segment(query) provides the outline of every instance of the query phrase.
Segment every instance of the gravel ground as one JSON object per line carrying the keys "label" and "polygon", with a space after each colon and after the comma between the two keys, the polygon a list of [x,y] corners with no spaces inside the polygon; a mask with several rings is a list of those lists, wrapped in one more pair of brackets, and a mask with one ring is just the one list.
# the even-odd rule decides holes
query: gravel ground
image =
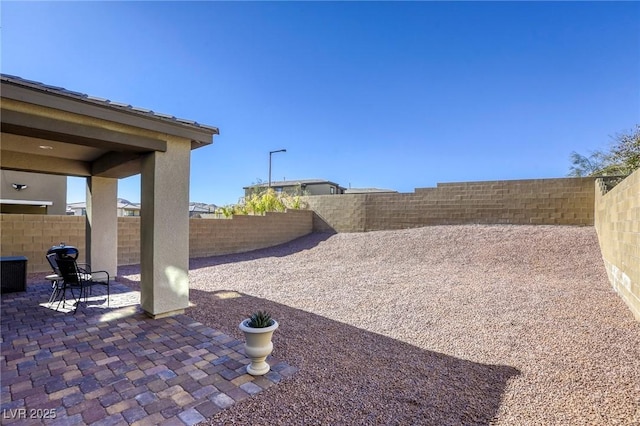
{"label": "gravel ground", "polygon": [[[406,230],[347,234],[313,234],[282,246],[243,254],[191,260],[191,307],[187,314],[205,324],[242,339],[238,324],[253,311],[267,308],[281,325],[274,335],[274,355],[301,369],[295,376],[210,418],[205,424],[297,425],[308,424],[375,424],[458,425],[462,424],[545,425],[619,425],[640,424],[640,325],[608,284],[594,227],[468,225],[464,226],[437,226]],[[119,271],[134,282],[139,278],[134,267]]]}

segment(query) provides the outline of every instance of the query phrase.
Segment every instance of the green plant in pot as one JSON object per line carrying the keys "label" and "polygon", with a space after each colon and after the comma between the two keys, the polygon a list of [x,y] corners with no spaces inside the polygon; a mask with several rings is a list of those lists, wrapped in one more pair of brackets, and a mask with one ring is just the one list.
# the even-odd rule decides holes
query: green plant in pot
{"label": "green plant in pot", "polygon": [[273,347],[271,340],[273,333],[279,326],[278,322],[274,319],[265,311],[258,311],[240,323],[239,328],[244,332],[245,338],[245,352],[252,362],[247,367],[247,372],[252,375],[265,375],[270,369],[270,365],[266,362],[266,358],[271,354]]}

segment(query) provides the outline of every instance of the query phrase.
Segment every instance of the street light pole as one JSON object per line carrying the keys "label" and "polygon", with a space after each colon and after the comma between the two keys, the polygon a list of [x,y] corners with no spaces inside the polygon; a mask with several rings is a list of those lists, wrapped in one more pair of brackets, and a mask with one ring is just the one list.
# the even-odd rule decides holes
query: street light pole
{"label": "street light pole", "polygon": [[271,170],[272,154],[275,153],[282,152],[286,152],[286,149],[279,149],[281,150],[270,151],[269,154],[269,171],[268,184],[268,188],[271,188]]}

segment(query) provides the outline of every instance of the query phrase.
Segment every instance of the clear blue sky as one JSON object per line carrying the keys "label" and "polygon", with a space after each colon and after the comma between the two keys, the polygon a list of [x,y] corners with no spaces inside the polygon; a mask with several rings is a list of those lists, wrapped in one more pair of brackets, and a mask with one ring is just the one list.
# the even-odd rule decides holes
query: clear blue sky
{"label": "clear blue sky", "polygon": [[[569,172],[571,151],[584,153],[609,147],[612,135],[631,129],[640,119],[640,3],[532,2],[192,2],[2,2],[2,72],[216,126],[221,130],[211,146],[192,151],[191,200],[222,205],[238,201],[243,187],[268,178],[268,151],[285,148],[288,152],[274,155],[272,179],[322,178],[353,187],[379,187],[408,192],[440,182],[561,177]],[[140,200],[139,176],[119,181],[119,196],[135,202]],[[84,200],[84,180],[70,179],[68,202]]]}

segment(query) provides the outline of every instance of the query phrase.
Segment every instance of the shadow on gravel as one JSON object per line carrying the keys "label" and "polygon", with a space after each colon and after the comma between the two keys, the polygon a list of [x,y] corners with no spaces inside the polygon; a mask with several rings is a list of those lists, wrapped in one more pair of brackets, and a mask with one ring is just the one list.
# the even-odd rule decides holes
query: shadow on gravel
{"label": "shadow on gravel", "polygon": [[315,232],[276,246],[241,253],[190,259],[189,270],[197,269],[229,263],[233,263],[253,260],[270,257],[284,257],[299,252],[313,248],[333,235],[332,233],[325,233]]}
{"label": "shadow on gravel", "polygon": [[[450,425],[487,425],[496,417],[508,380],[521,373],[514,367],[499,365],[485,365],[427,350],[369,331],[277,303],[232,291],[205,292],[192,289],[190,298],[196,304],[185,312],[189,317],[243,340],[238,324],[252,312],[261,309],[268,310],[281,325],[274,335],[274,356],[301,370],[283,386],[250,399],[211,418],[208,424],[226,424],[236,421],[246,424],[392,424]],[[372,311],[372,329],[377,321],[387,321],[393,319],[377,318]]]}
{"label": "shadow on gravel", "polygon": [[[308,250],[316,246],[330,237],[335,233],[329,233],[315,232],[280,245],[247,252],[198,258],[189,258],[189,269],[194,270],[202,268],[224,264],[241,262],[271,257],[284,257],[301,251]],[[124,265],[118,267],[117,279],[127,285],[131,284],[135,286],[140,283],[123,278],[126,275],[140,274],[140,264],[133,265]]]}

